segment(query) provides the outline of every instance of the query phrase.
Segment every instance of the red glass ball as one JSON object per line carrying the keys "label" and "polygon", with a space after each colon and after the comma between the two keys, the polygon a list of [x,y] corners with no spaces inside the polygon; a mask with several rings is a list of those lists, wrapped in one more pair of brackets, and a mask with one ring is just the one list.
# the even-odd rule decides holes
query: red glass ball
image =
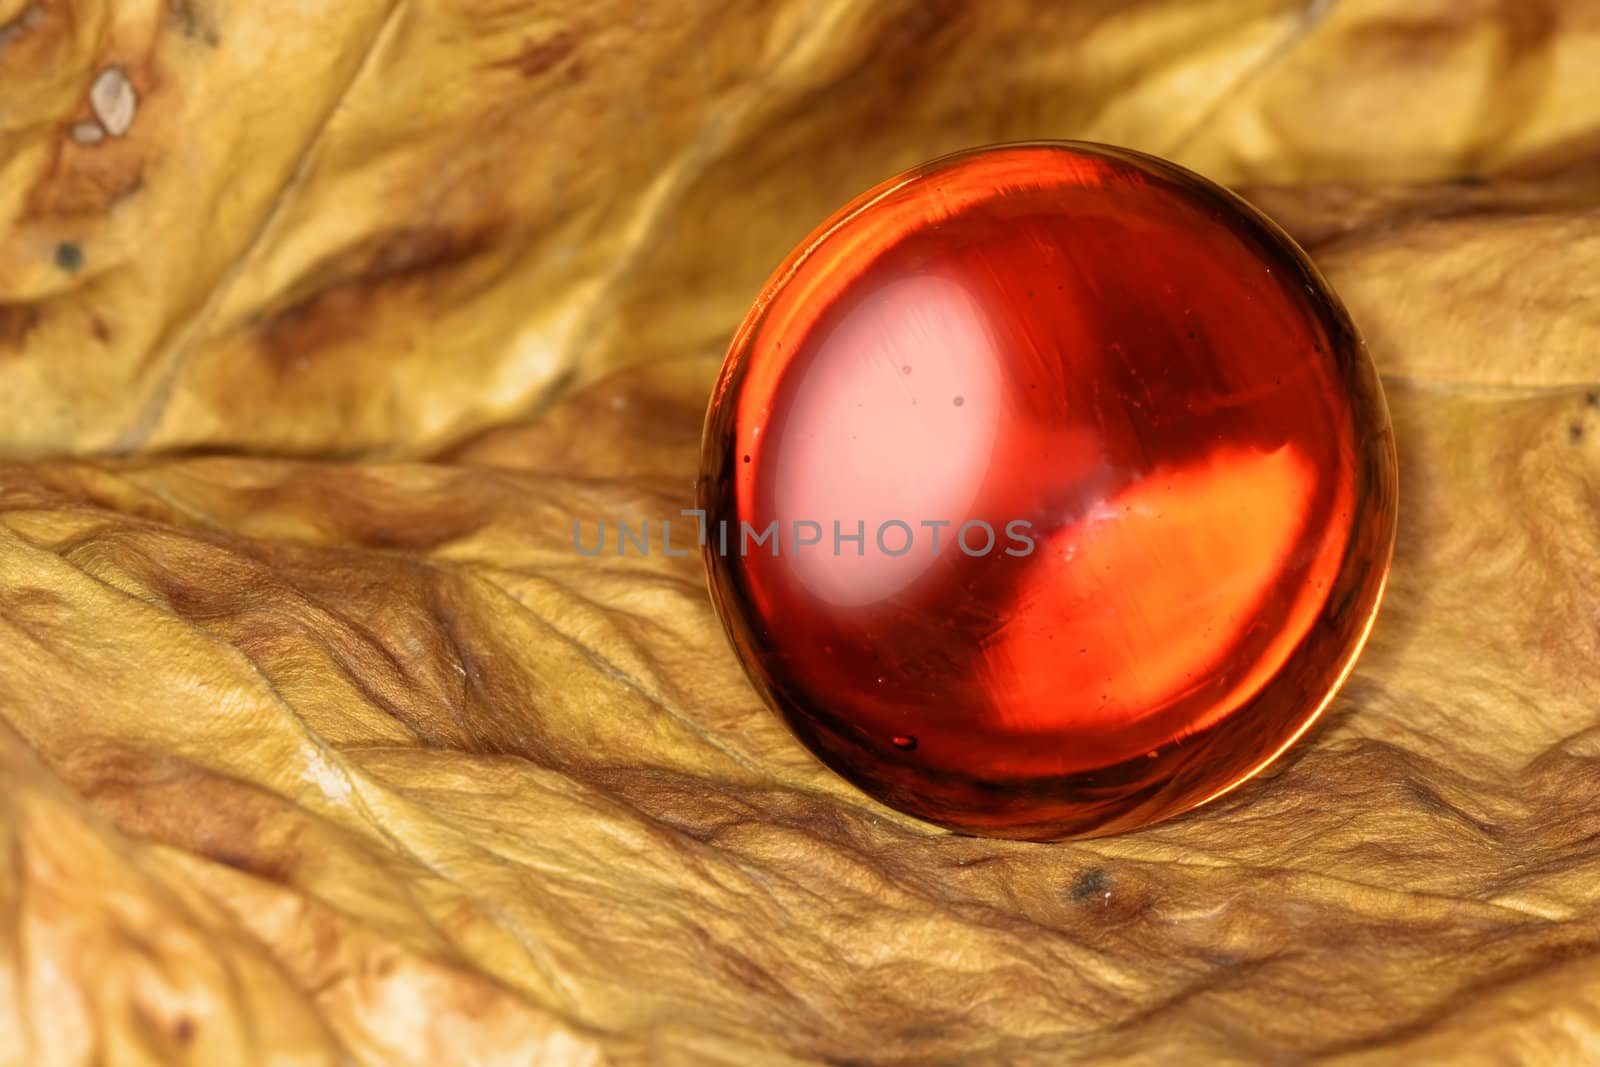
{"label": "red glass ball", "polygon": [[1144,825],[1208,802],[1263,769],[1311,725],[1349,672],[1371,627],[1386,578],[1395,533],[1397,478],[1393,438],[1379,381],[1346,311],[1292,239],[1243,200],[1180,167],[1136,152],[1078,143],[1034,143],[964,152],[912,170],[864,194],[815,231],[775,272],[734,338],[709,407],[699,484],[710,591],[753,682],[815,755],[867,793],[900,810],[963,832],[1038,839],[1106,834]]}

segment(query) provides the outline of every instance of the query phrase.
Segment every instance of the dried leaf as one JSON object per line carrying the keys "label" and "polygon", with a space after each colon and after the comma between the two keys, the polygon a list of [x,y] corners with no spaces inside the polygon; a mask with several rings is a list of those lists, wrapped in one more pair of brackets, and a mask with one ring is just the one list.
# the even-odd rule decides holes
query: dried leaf
{"label": "dried leaf", "polygon": [[[1593,1063],[1600,1045],[1600,322],[1596,322],[1596,3],[1241,2],[536,4],[481,0],[223,5],[208,0],[0,3],[0,428],[0,649],[0,1063],[287,1063],[1330,1062]],[[577,555],[571,524],[667,517],[689,503],[706,392],[728,332],[771,264],[837,203],[901,166],[970,143],[1035,136],[1097,137],[1169,154],[1249,190],[1307,243],[1351,305],[1385,374],[1402,460],[1402,527],[1388,600],[1367,655],[1321,727],[1275,773],[1184,819],[1116,839],[1045,846],[954,837],[880,808],[825,771],[760,707],[721,636],[694,557]]]}

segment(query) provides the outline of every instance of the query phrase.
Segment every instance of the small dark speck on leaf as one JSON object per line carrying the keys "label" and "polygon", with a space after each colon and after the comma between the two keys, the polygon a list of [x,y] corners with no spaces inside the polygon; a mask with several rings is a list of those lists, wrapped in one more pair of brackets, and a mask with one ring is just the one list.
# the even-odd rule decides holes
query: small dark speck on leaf
{"label": "small dark speck on leaf", "polygon": [[1592,407],[1600,407],[1600,392],[1591,392],[1587,393],[1585,398],[1587,406]]}
{"label": "small dark speck on leaf", "polygon": [[749,454],[745,454],[742,458],[744,463],[751,463],[751,457]]}
{"label": "small dark speck on leaf", "polygon": [[964,405],[964,397],[960,396],[956,396],[953,401],[954,405],[958,407]]}
{"label": "small dark speck on leaf", "polygon": [[1109,890],[1111,883],[1111,876],[1103,868],[1093,867],[1081,873],[1068,890],[1068,897],[1074,901],[1081,901],[1093,897],[1103,897]]}
{"label": "small dark speck on leaf", "polygon": [[1582,442],[1584,438],[1585,432],[1584,427],[1580,424],[1574,423],[1569,426],[1569,439],[1572,444],[1578,444]]}
{"label": "small dark speck on leaf", "polygon": [[61,242],[55,249],[54,259],[57,267],[65,271],[75,273],[83,266],[85,257],[82,248],[74,242]]}

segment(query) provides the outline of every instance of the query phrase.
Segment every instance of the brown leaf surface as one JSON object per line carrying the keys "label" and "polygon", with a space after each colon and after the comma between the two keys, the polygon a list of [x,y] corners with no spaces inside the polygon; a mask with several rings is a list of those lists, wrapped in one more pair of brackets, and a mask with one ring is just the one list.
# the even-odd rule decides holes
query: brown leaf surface
{"label": "brown leaf surface", "polygon": [[[1600,185],[1600,3],[1515,0],[1081,0],[1065,3],[400,0],[244,5],[205,0],[0,0],[0,453],[0,658],[0,1064],[719,1063],[1596,1063],[1600,1057]],[[879,808],[819,767],[759,705],[724,643],[694,558],[582,559],[571,550],[571,521],[668,516],[690,500],[704,398],[725,338],[770,266],[828,210],[896,169],[954,147],[1040,135],[1110,140],[1171,155],[1246,189],[1304,240],[1349,302],[1384,370],[1402,458],[1402,525],[1389,598],[1368,652],[1324,724],[1274,773],[1193,816],[1115,840],[1044,846],[953,837]],[[112,67],[134,95],[127,132],[90,141],[91,88]]]}

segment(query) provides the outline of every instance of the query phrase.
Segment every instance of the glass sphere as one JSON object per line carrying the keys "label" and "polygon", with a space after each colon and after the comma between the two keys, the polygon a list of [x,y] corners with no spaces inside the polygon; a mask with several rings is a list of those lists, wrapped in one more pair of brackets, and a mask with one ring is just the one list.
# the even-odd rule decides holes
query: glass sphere
{"label": "glass sphere", "polygon": [[963,832],[1041,840],[1107,834],[1148,824],[1212,800],[1263,769],[1308,729],[1349,673],[1372,625],[1387,574],[1395,532],[1397,479],[1393,439],[1378,376],[1345,310],[1293,240],[1242,199],[1176,165],[1127,150],[1080,143],[1031,143],[968,151],[926,164],[870,190],[815,230],[774,273],[737,332],[716,385],[706,423],[698,491],[711,596],[749,677],[807,747],[848,781],[891,807]]}

